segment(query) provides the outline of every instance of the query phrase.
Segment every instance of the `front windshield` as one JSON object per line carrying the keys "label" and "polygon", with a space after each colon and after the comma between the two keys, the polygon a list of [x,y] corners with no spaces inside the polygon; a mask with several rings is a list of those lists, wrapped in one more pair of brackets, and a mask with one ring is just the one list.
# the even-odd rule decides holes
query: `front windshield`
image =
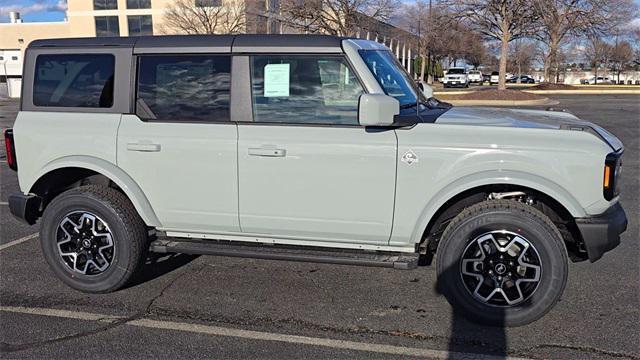
{"label": "front windshield", "polygon": [[465,72],[465,70],[460,68],[452,68],[447,71],[447,74],[464,74]]}
{"label": "front windshield", "polygon": [[416,104],[418,100],[418,96],[409,75],[404,71],[399,63],[391,52],[386,50],[359,50],[360,55],[370,70],[374,75],[386,94],[395,98],[399,101],[401,106]]}

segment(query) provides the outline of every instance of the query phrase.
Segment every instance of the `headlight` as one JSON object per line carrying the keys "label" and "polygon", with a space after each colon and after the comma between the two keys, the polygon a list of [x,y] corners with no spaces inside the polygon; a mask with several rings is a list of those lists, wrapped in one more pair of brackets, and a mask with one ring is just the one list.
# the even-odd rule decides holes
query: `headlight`
{"label": "headlight", "polygon": [[619,195],[620,191],[619,190],[620,179],[622,168],[622,151],[618,151],[620,152],[611,153],[607,155],[605,162],[603,178],[603,194],[606,200],[611,200],[615,197]]}

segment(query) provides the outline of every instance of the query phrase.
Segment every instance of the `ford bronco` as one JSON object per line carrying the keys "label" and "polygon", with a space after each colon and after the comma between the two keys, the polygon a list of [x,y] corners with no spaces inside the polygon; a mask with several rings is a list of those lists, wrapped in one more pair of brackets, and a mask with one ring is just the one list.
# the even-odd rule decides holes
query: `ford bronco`
{"label": "ford bronco", "polygon": [[439,288],[454,307],[478,322],[511,326],[527,324],[543,316],[559,299],[567,282],[568,261],[596,260],[617,245],[628,221],[618,201],[623,143],[604,129],[566,112],[455,107],[432,98],[427,85],[414,83],[386,46],[372,41],[316,35],[221,35],[66,39],[33,41],[26,50],[21,106],[13,129],[4,132],[8,166],[17,171],[21,192],[9,197],[10,212],[31,225],[40,221],[40,240],[45,258],[61,281],[82,292],[105,293],[124,287],[141,268],[148,252],[200,254],[415,269],[435,261]]}

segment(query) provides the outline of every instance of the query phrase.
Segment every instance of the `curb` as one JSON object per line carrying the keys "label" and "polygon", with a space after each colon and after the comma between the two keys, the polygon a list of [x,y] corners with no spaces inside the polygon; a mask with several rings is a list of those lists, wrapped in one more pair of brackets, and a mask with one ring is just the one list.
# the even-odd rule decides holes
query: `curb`
{"label": "curb", "polygon": [[531,106],[552,105],[556,105],[560,103],[559,101],[546,98],[545,99],[531,100],[523,100],[519,101],[511,100],[442,100],[458,106],[480,106],[478,105],[487,106]]}
{"label": "curb", "polygon": [[[575,94],[579,95],[582,94],[586,95],[603,94],[633,95],[640,95],[640,89],[592,89],[568,90],[520,90],[519,91],[531,93],[536,94]],[[437,96],[456,95],[461,95],[473,93],[479,90],[474,90],[470,91],[466,90],[464,91],[449,91],[445,92],[439,91],[435,91],[433,94]]]}
{"label": "curb", "polygon": [[457,95],[468,94],[476,92],[478,90],[464,90],[460,91],[435,91],[434,90],[433,95],[445,95],[449,94],[450,95],[452,94]]}
{"label": "curb", "polygon": [[585,94],[589,95],[598,94],[608,94],[631,95],[640,95],[640,89],[586,89],[584,90],[522,90],[520,91],[536,94]]}

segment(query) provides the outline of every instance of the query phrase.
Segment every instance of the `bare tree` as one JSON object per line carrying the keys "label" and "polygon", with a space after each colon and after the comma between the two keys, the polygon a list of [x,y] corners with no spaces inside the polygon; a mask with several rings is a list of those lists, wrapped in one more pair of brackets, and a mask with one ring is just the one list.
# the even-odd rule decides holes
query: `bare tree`
{"label": "bare tree", "polygon": [[632,47],[630,43],[626,41],[618,41],[617,38],[615,43],[611,49],[611,56],[610,60],[611,66],[612,71],[617,75],[617,82],[620,83],[620,75],[630,64],[634,59],[634,52]]}
{"label": "bare tree", "polygon": [[488,56],[487,51],[486,45],[483,38],[476,33],[471,31],[467,31],[467,32],[463,34],[463,44],[465,44],[464,51],[464,58],[467,63],[471,65],[476,69],[486,61]]}
{"label": "bare tree", "polygon": [[449,0],[456,12],[466,19],[468,24],[484,35],[487,39],[499,41],[501,46],[500,50],[499,81],[498,89],[502,90],[506,89],[506,83],[505,79],[508,55],[509,51],[509,43],[514,40],[529,36],[537,30],[538,25],[536,13],[528,0]]}
{"label": "bare tree", "polygon": [[343,36],[354,36],[370,27],[374,21],[387,21],[399,6],[397,0],[284,0],[281,4],[282,14],[292,20],[290,26],[308,33],[322,33]]}
{"label": "bare tree", "polygon": [[637,28],[632,31],[632,35],[631,37],[633,45],[634,51],[634,60],[633,60],[636,65],[636,66],[640,66],[640,28]]}
{"label": "bare tree", "polygon": [[580,36],[586,34],[592,37],[603,36],[611,29],[630,20],[636,11],[636,7],[632,0],[533,0],[532,3],[541,27],[532,35],[547,47],[545,59],[544,78],[547,83],[551,77],[557,81],[557,75],[550,74],[551,70],[559,68],[558,59],[558,52],[563,43],[567,38]]}
{"label": "bare tree", "polygon": [[604,64],[606,69],[607,65],[611,56],[611,45],[599,38],[595,37],[591,37],[587,40],[587,44],[585,48],[585,59],[589,62],[593,69],[595,78],[595,83],[597,83],[598,74],[598,70],[600,66]]}
{"label": "bare tree", "polygon": [[536,57],[537,50],[535,44],[529,41],[518,40],[512,43],[510,51],[510,54],[508,66],[508,70],[513,73],[518,75],[518,81],[523,72],[529,72]]}
{"label": "bare tree", "polygon": [[244,32],[246,27],[245,5],[243,0],[232,0],[217,4],[218,6],[212,1],[202,0],[174,0],[167,8],[164,15],[164,22],[161,32],[167,34],[232,34]]}
{"label": "bare tree", "polygon": [[427,4],[424,0],[418,0],[412,3],[406,4],[402,7],[400,18],[400,26],[417,36],[417,41],[416,48],[421,59],[420,64],[420,69],[419,73],[420,79],[424,79],[427,68],[427,62],[431,60],[431,51],[434,32],[432,12],[432,7],[431,3]]}
{"label": "bare tree", "polygon": [[452,13],[449,4],[442,4],[437,2],[433,5],[422,0],[419,0],[404,6],[399,18],[401,19],[399,25],[418,37],[419,43],[417,47],[421,58],[421,77],[424,78],[425,69],[430,76],[436,73],[435,64],[447,59],[449,63],[445,65],[455,65],[459,59],[463,59],[476,67],[481,64],[486,55],[486,50],[484,39],[476,32]]}

